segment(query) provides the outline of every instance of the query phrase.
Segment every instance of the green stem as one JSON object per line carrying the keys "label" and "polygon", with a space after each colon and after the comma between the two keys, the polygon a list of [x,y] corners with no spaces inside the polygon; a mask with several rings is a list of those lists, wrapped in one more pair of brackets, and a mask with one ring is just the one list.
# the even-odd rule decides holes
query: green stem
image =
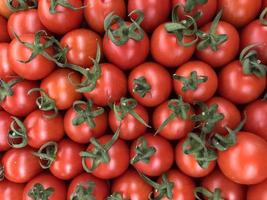
{"label": "green stem", "polygon": [[8,96],[13,96],[14,93],[13,92],[12,87],[18,83],[22,81],[22,79],[20,78],[15,78],[17,79],[13,79],[8,82],[3,81],[5,80],[0,79],[0,102],[3,102],[6,98]]}
{"label": "green stem", "polygon": [[9,10],[13,12],[12,13],[25,10],[32,9],[36,8],[37,6],[37,1],[35,0],[7,0],[7,4],[6,4]]}
{"label": "green stem", "polygon": [[197,4],[201,4],[202,5],[208,2],[206,1],[208,0],[186,0],[185,6],[184,7],[184,11],[187,13],[191,12],[197,5]]}
{"label": "green stem", "polygon": [[202,196],[207,198],[209,200],[224,200],[221,195],[221,189],[219,188],[215,188],[214,192],[211,192],[205,188],[201,187],[196,187],[194,191],[194,196],[195,194],[196,199],[201,200],[203,199],[198,195],[201,194],[202,194]]}
{"label": "green stem", "polygon": [[28,194],[29,198],[30,196],[32,200],[49,200],[51,195],[55,192],[54,188],[50,187],[46,189],[45,189],[43,185],[39,183],[37,183],[29,190]]}
{"label": "green stem", "polygon": [[259,21],[260,19],[261,24],[267,26],[267,18],[266,20],[267,12],[267,7],[265,7],[265,8],[260,15]]}
{"label": "green stem", "polygon": [[68,0],[50,0],[50,5],[49,12],[52,14],[61,13],[61,11],[57,11],[56,8],[57,6],[61,6],[75,11],[78,10],[84,9],[87,6],[78,7],[74,7],[70,2],[69,4]]}
{"label": "green stem", "polygon": [[143,98],[145,97],[147,93],[150,93],[151,89],[151,87],[147,82],[146,78],[143,76],[140,77],[136,79],[134,79],[134,85],[133,92],[138,94]]}
{"label": "green stem", "polygon": [[85,184],[78,184],[75,189],[73,193],[71,195],[70,200],[96,200],[95,196],[93,194],[94,188],[95,190],[96,184],[94,182],[88,181],[85,186]]}
{"label": "green stem", "polygon": [[[28,143],[27,132],[25,127],[22,121],[21,121],[17,118],[16,117],[12,117],[13,120],[10,125],[10,130],[8,135],[8,139],[9,145],[13,148],[21,148],[25,147]],[[20,143],[17,143],[17,141],[20,141]]]}

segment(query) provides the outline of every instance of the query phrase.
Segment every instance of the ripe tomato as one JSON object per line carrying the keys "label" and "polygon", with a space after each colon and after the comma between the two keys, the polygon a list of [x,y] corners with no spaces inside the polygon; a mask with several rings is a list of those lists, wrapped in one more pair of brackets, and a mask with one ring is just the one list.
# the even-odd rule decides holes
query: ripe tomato
{"label": "ripe tomato", "polygon": [[96,57],[97,45],[98,42],[101,46],[102,44],[102,40],[100,36],[94,32],[90,30],[84,29],[76,29],[71,31],[64,35],[60,42],[62,46],[62,47],[66,47],[69,49],[67,53],[67,59],[69,63],[79,65],[83,67],[90,67],[93,63],[91,59]]}
{"label": "ripe tomato", "polygon": [[[27,184],[24,189],[23,194],[23,200],[29,200],[41,198],[39,199],[45,199],[66,200],[66,187],[64,182],[60,180],[48,173],[43,173],[30,180]],[[36,183],[41,185],[41,187],[37,187]],[[51,194],[47,192],[50,190]]]}
{"label": "ripe tomato", "polygon": [[6,179],[0,182],[0,200],[22,200],[22,196],[23,192],[24,184],[20,184],[12,182]]}
{"label": "ripe tomato", "polygon": [[153,107],[158,105],[165,101],[169,97],[172,88],[170,75],[167,70],[157,63],[148,62],[140,65],[133,69],[130,74],[128,78],[128,86],[130,94],[141,104],[148,107]]}
{"label": "ripe tomato", "polygon": [[123,0],[84,0],[84,5],[86,6],[84,10],[84,15],[87,22],[90,27],[94,30],[101,34],[105,33],[104,32],[104,22],[105,18],[109,13],[114,12],[114,13],[122,18],[125,18],[126,12],[126,8],[125,1]]}
{"label": "ripe tomato", "polygon": [[171,10],[171,1],[169,0],[154,0],[150,1],[144,0],[129,0],[128,3],[128,13],[130,13],[136,9],[137,9],[141,10],[144,14],[144,20],[141,24],[142,28],[147,32],[151,32],[158,26],[162,23],[163,23],[167,20]]}
{"label": "ripe tomato", "polygon": [[234,0],[236,1],[228,0],[218,0],[218,8],[219,10],[223,9],[223,15],[222,20],[224,20],[232,24],[237,27],[241,27],[247,24],[253,20],[257,15],[259,12],[261,8],[261,0],[254,1],[248,0]]}
{"label": "ripe tomato", "polygon": [[109,186],[107,182],[98,178],[93,176],[93,175],[86,173],[82,173],[74,178],[69,185],[67,196],[67,200],[72,200],[74,197],[79,198],[89,199],[91,197],[95,197],[92,199],[98,200],[102,200],[106,198],[108,196],[109,192]]}
{"label": "ripe tomato", "polygon": [[50,31],[57,34],[64,34],[74,29],[79,27],[82,21],[83,17],[82,2],[81,0],[70,0],[64,1],[72,5],[72,7],[77,8],[81,8],[76,10],[75,10],[68,8],[57,2],[56,2],[54,6],[51,5],[51,1],[45,0],[39,0],[38,3],[38,14],[41,21],[44,26]]}
{"label": "ripe tomato", "polygon": [[3,155],[2,162],[4,169],[4,174],[7,179],[13,182],[18,183],[25,183],[29,181],[35,176],[42,171],[42,168],[40,167],[38,158],[32,154],[33,150],[32,148],[28,147],[23,147],[25,148],[15,149],[11,149],[9,150]]}
{"label": "ripe tomato", "polygon": [[236,144],[224,151],[218,151],[218,158],[217,162],[221,170],[224,174],[226,176],[231,180],[237,183],[250,185],[251,184],[255,184],[259,183],[267,178],[267,170],[266,172],[267,164],[267,157],[265,156],[267,153],[267,143],[265,140],[258,136],[249,132],[239,132],[236,136]]}
{"label": "ripe tomato", "polygon": [[8,33],[7,27],[7,23],[6,19],[2,16],[0,14],[0,25],[1,29],[0,34],[0,42],[9,42],[10,40]]}
{"label": "ripe tomato", "polygon": [[265,9],[267,6],[267,0],[261,0],[263,1],[262,4],[262,9]]}
{"label": "ripe tomato", "polygon": [[267,189],[266,191],[267,185],[267,178],[266,180],[258,184],[249,186],[247,193],[247,200],[255,200],[253,199],[261,200],[265,200],[267,197]]}
{"label": "ripe tomato", "polygon": [[7,43],[0,43],[0,79],[6,81],[10,80],[15,77],[15,73],[12,71],[10,63],[8,59],[8,50],[9,44]]}
{"label": "ripe tomato", "polygon": [[0,15],[6,18],[8,18],[12,13],[12,11],[8,8],[7,4],[7,0],[0,0]]}
{"label": "ripe tomato", "polygon": [[10,114],[4,111],[0,111],[0,152],[2,151],[6,151],[11,148],[10,147],[8,140],[8,136],[10,129],[10,125],[13,120],[12,119]]}
{"label": "ripe tomato", "polygon": [[147,133],[135,140],[131,145],[130,153],[131,163],[135,168],[135,169],[144,174],[150,176],[158,176],[167,171],[170,169],[173,163],[174,159],[174,155],[173,150],[171,144],[167,140],[160,136],[156,135],[155,136],[151,133]]}

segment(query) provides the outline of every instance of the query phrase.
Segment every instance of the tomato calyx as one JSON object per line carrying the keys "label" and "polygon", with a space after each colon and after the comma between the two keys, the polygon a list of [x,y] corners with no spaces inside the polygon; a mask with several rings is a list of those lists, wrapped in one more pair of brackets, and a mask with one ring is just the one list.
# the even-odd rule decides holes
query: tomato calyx
{"label": "tomato calyx", "polygon": [[106,199],[108,200],[129,200],[127,199],[123,199],[122,194],[118,192],[115,192]]}
{"label": "tomato calyx", "polygon": [[4,180],[5,176],[4,175],[4,169],[3,165],[0,164],[0,181]]}
{"label": "tomato calyx", "polygon": [[12,87],[16,84],[22,81],[22,79],[20,78],[15,78],[17,79],[13,79],[8,82],[3,81],[5,80],[0,79],[0,102],[3,102],[7,96],[13,96],[14,92],[13,93]]}
{"label": "tomato calyx", "polygon": [[184,11],[188,13],[192,11],[196,6],[198,4],[203,4],[207,3],[208,0],[186,0],[185,6],[184,7]]}
{"label": "tomato calyx", "polygon": [[37,7],[37,1],[35,0],[7,0],[7,4],[6,4],[9,10],[13,12],[16,12],[25,10],[32,9]]}
{"label": "tomato calyx", "polygon": [[71,195],[70,200],[96,200],[96,199],[93,195],[93,191],[96,186],[94,182],[90,181],[89,181],[84,184],[78,184],[75,189],[73,193]]}
{"label": "tomato calyx", "polygon": [[201,40],[197,45],[197,49],[199,50],[203,50],[209,47],[214,51],[216,51],[218,50],[218,46],[226,41],[227,41],[228,37],[227,34],[221,34],[217,35],[216,32],[217,27],[221,17],[222,17],[222,10],[221,10],[214,19],[212,23],[211,27],[208,33],[203,32],[199,31],[197,34],[198,36]]}
{"label": "tomato calyx", "polygon": [[261,24],[267,26],[267,6],[262,12],[260,15],[259,20],[260,20]]}
{"label": "tomato calyx", "polygon": [[[144,36],[144,32],[140,25],[144,18],[144,13],[140,10],[135,9],[127,16],[129,16],[132,23],[129,25],[120,17],[112,12],[106,16],[104,23],[104,28],[108,37],[115,45],[120,46],[124,45],[129,39],[133,40],[138,41],[142,40]],[[115,22],[118,26],[118,28],[113,29],[112,26]],[[134,14],[139,16],[134,20],[131,16]]]}
{"label": "tomato calyx", "polygon": [[146,78],[143,76],[140,77],[136,79],[134,79],[134,85],[133,92],[139,94],[142,98],[146,97],[144,96],[151,91],[151,87],[147,82]]}
{"label": "tomato calyx", "polygon": [[[77,115],[72,121],[72,124],[75,126],[79,125],[85,122],[86,122],[87,125],[92,128],[95,128],[96,125],[94,119],[95,118],[101,115],[105,112],[104,108],[100,107],[98,107],[95,109],[93,109],[93,104],[92,100],[89,99],[87,102],[83,101],[75,101],[73,104],[73,108],[75,111]],[[83,107],[84,106],[86,107]]]}
{"label": "tomato calyx", "polygon": [[206,196],[208,200],[224,200],[221,195],[221,189],[219,188],[215,188],[214,192],[212,192],[207,189],[203,187],[198,187],[194,190],[194,194],[196,198],[196,199],[201,200],[203,199],[199,197],[199,194],[202,194],[205,198]]}
{"label": "tomato calyx", "polygon": [[[10,130],[8,136],[8,141],[9,145],[13,148],[21,148],[25,147],[28,143],[28,137],[27,139],[26,129],[22,121],[21,121],[17,118],[16,117],[12,117],[13,120],[10,125]],[[17,142],[20,141],[19,143]]]}
{"label": "tomato calyx", "polygon": [[56,8],[57,6],[61,6],[75,11],[78,10],[84,9],[86,6],[79,7],[75,7],[71,4],[67,1],[69,0],[50,0],[50,6],[49,11],[51,14],[62,13],[61,11],[57,11]]}
{"label": "tomato calyx", "polygon": [[32,200],[49,200],[49,197],[53,194],[54,190],[54,188],[50,187],[46,189],[45,189],[43,185],[39,183],[37,183],[29,190],[28,194],[29,198],[30,196]]}

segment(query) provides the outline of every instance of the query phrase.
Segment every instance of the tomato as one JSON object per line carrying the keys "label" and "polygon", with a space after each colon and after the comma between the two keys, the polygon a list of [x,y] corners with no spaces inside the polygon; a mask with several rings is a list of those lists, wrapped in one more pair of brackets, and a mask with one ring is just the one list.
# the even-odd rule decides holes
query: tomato
{"label": "tomato", "polygon": [[104,20],[107,15],[112,12],[122,18],[125,18],[126,12],[126,8],[125,1],[123,0],[84,0],[84,5],[86,6],[84,10],[84,15],[87,22],[90,27],[97,32],[101,34],[105,33],[104,32]]}
{"label": "tomato", "polygon": [[258,184],[249,186],[247,193],[247,200],[252,200],[256,199],[259,200],[263,200],[267,198],[267,189],[266,191],[267,185],[267,178],[266,180]]}
{"label": "tomato", "polygon": [[256,1],[246,0],[234,0],[236,1],[228,0],[218,0],[218,8],[219,10],[223,9],[223,15],[222,20],[226,20],[225,21],[230,23],[237,27],[241,27],[247,24],[253,20],[258,14],[261,8],[261,0]]}
{"label": "tomato", "polygon": [[157,106],[166,100],[169,96],[172,88],[170,75],[167,70],[160,65],[156,63],[151,62],[147,62],[138,66],[131,71],[128,78],[128,89],[130,93],[138,102],[144,106],[151,107]]}
{"label": "tomato", "polygon": [[6,18],[8,18],[12,13],[12,11],[8,8],[7,4],[7,0],[0,0],[0,15]]}
{"label": "tomato", "polygon": [[[83,19],[82,2],[81,0],[69,0],[65,1],[75,8],[81,8],[77,10],[73,10],[62,5],[57,2],[55,4],[57,5],[53,6],[51,5],[51,1],[45,0],[39,0],[38,3],[38,14],[42,24],[50,31],[56,34],[64,34],[74,29],[79,27]],[[53,12],[51,11],[54,10]]]}
{"label": "tomato", "polygon": [[[3,109],[12,115],[23,117],[27,115],[31,112],[36,109],[36,105],[35,103],[38,96],[39,95],[35,93],[29,94],[27,93],[32,89],[38,87],[38,86],[37,82],[29,81],[24,80],[26,81],[21,81],[11,85],[8,87],[11,89],[12,93],[8,94],[7,95],[0,104]],[[13,81],[15,80],[10,80]]]}
{"label": "tomato", "polygon": [[0,26],[2,27],[0,33],[0,42],[9,42],[10,40],[8,33],[7,26],[7,22],[5,18],[0,15]]}
{"label": "tomato", "polygon": [[40,167],[38,158],[32,154],[33,150],[32,148],[28,147],[23,147],[25,148],[15,149],[11,149],[9,150],[3,155],[2,162],[4,169],[4,174],[7,179],[13,182],[18,183],[25,183],[29,181],[35,176],[42,171],[41,167]]}
{"label": "tomato", "polygon": [[0,79],[7,81],[15,77],[15,73],[12,71],[10,63],[8,59],[8,50],[9,44],[7,43],[0,43]]}
{"label": "tomato", "polygon": [[247,75],[243,73],[242,64],[238,61],[234,61],[229,64],[225,66],[222,70],[219,75],[219,91],[220,95],[236,104],[243,104],[251,102],[257,99],[263,92],[265,88],[266,84],[266,80],[265,76],[261,77],[251,74]]}
{"label": "tomato", "polygon": [[62,47],[66,47],[69,49],[67,55],[67,59],[69,63],[79,65],[83,67],[90,67],[93,63],[91,59],[96,57],[97,45],[98,42],[101,46],[102,44],[102,40],[100,36],[94,32],[90,30],[84,29],[76,29],[71,31],[64,35],[60,42],[62,46]]}
{"label": "tomato", "polygon": [[131,163],[135,168],[135,169],[144,174],[150,176],[158,176],[170,169],[173,163],[174,159],[174,155],[173,150],[171,144],[167,140],[160,136],[156,135],[155,136],[151,133],[146,133],[137,139],[131,144],[131,148],[130,153]]}
{"label": "tomato", "polygon": [[56,105],[57,108],[61,110],[67,109],[72,106],[73,102],[77,100],[81,99],[82,95],[75,90],[75,84],[80,83],[81,76],[77,73],[69,69],[57,69],[50,74],[41,81],[41,83],[40,88],[44,90],[48,95],[51,98],[55,101]]}
{"label": "tomato", "polygon": [[[73,197],[79,198],[78,197],[86,199],[85,198],[85,197],[89,198],[90,197],[94,197],[95,200],[102,200],[106,198],[108,196],[109,192],[109,186],[107,182],[98,178],[97,178],[90,174],[86,173],[82,173],[74,178],[69,185],[67,196],[67,200],[72,200]],[[77,196],[80,194],[82,196]]]}
{"label": "tomato", "polygon": [[1,181],[0,184],[0,200],[22,200],[22,196],[23,192],[24,184],[21,184],[15,183],[5,179],[6,180]]}
{"label": "tomato", "polygon": [[267,114],[267,100],[256,100],[245,107],[244,111],[245,115],[246,113],[247,119],[245,123],[244,130],[250,132],[254,133],[260,136],[266,140],[267,142],[267,126],[266,128],[267,117],[266,112]]}
{"label": "tomato", "polygon": [[147,32],[151,32],[158,26],[162,23],[163,23],[167,20],[171,10],[171,1],[169,0],[154,0],[150,1],[142,0],[129,0],[128,3],[128,13],[130,13],[136,9],[137,9],[141,10],[144,14],[144,20],[141,24],[142,28]]}
{"label": "tomato", "polygon": [[267,143],[265,140],[258,136],[249,132],[239,132],[236,136],[236,144],[227,149],[228,150],[218,152],[218,158],[217,162],[221,170],[224,174],[226,176],[231,180],[237,183],[242,184],[250,185],[251,184],[255,184],[259,183],[267,178],[267,170],[266,172],[267,164],[267,159],[265,155],[267,154]]}
{"label": "tomato", "polygon": [[113,197],[115,193],[119,193],[122,197],[122,199],[129,199],[140,200],[147,199],[152,191],[152,187],[145,182],[139,175],[137,172],[132,169],[129,169],[122,175],[114,180],[112,184],[112,189]]}
{"label": "tomato", "polygon": [[10,147],[8,140],[8,136],[10,129],[10,125],[13,120],[12,119],[10,114],[4,111],[0,111],[0,153],[1,151],[5,151],[11,148]]}
{"label": "tomato", "polygon": [[[29,182],[27,184],[24,189],[23,194],[23,200],[31,200],[36,198],[36,199],[40,198],[41,199],[62,200],[66,200],[66,187],[64,182],[60,180],[48,173],[42,173],[34,178]],[[51,189],[52,193],[51,194],[47,194],[47,190]],[[41,184],[41,188],[37,187],[36,184]],[[37,193],[40,192],[39,194]]]}
{"label": "tomato", "polygon": [[208,175],[215,168],[216,162],[214,161],[212,161],[209,163],[207,168],[203,168],[199,165],[197,161],[193,155],[188,155],[184,153],[182,147],[185,141],[185,139],[182,139],[184,140],[179,141],[175,149],[175,159],[177,167],[184,173],[189,176],[192,177],[203,177]]}
{"label": "tomato", "polygon": [[[55,67],[55,63],[54,63],[41,55],[40,54],[35,57],[29,62],[25,63],[21,61],[27,61],[31,58],[30,57],[33,52],[33,50],[25,46],[15,38],[14,38],[10,44],[9,47],[8,53],[8,57],[12,70],[17,74],[23,78],[29,80],[38,80],[42,79],[47,76],[50,72],[52,72]],[[34,41],[36,35],[32,34],[25,34],[19,37],[21,41],[29,43],[33,45]],[[44,50],[50,55],[54,54],[53,53],[53,49],[51,47]],[[41,44],[45,44],[47,41],[43,38],[45,37],[41,37],[39,41]]]}
{"label": "tomato", "polygon": [[[162,24],[156,28],[153,33],[151,37],[151,53],[154,59],[159,63],[166,67],[176,67],[179,65],[181,65],[189,60],[192,56],[195,50],[195,44],[192,45],[188,47],[185,47],[179,44],[175,35],[167,32],[165,28],[165,24]],[[183,40],[185,44],[186,43],[192,42],[194,38],[191,36],[184,36]]]}
{"label": "tomato", "polygon": [[263,1],[262,4],[262,9],[266,8],[267,6],[267,0],[261,0]]}

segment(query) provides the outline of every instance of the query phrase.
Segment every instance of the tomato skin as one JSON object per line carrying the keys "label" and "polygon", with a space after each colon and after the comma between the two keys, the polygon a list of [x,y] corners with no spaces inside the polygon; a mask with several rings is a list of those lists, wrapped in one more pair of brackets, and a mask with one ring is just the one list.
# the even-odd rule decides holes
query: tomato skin
{"label": "tomato skin", "polygon": [[10,114],[4,111],[0,111],[0,152],[2,151],[6,151],[11,148],[8,142],[8,136],[10,129],[10,125],[13,120],[11,117],[13,117]]}
{"label": "tomato skin", "polygon": [[163,23],[167,20],[171,10],[171,1],[169,0],[149,0],[151,1],[143,0],[129,0],[128,3],[128,13],[132,12],[133,10],[137,9],[141,10],[144,14],[144,20],[141,24],[141,27],[147,32],[151,32],[158,26],[162,23]]}
{"label": "tomato skin", "polygon": [[[218,45],[218,49],[217,51],[213,51],[210,47],[208,47],[202,50],[197,50],[196,52],[196,56],[201,60],[209,64],[214,68],[221,67],[227,64],[233,60],[235,58],[239,51],[239,45],[240,41],[239,34],[235,27],[228,23],[220,20],[216,29],[216,34],[220,35],[225,33],[228,37],[226,41]],[[210,22],[202,27],[200,30],[201,31],[205,33],[208,33],[211,27],[212,23]]]}
{"label": "tomato skin", "polygon": [[4,169],[4,174],[7,179],[13,182],[18,183],[25,183],[29,181],[35,176],[42,171],[41,167],[40,166],[38,157],[35,156],[31,153],[35,150],[29,147],[23,147],[25,148],[15,149],[11,149],[9,150],[3,155],[2,162]]}
{"label": "tomato skin", "polygon": [[[112,102],[119,101],[122,97],[126,95],[127,91],[127,80],[125,75],[119,68],[112,64],[106,63],[102,63],[104,64],[100,64],[101,70],[101,75],[99,79],[97,80],[96,87],[93,91],[89,92],[83,93],[86,98],[88,99],[92,99],[95,104],[101,106],[105,106]],[[120,83],[119,85],[117,84]]]}
{"label": "tomato skin", "polygon": [[7,27],[7,23],[6,19],[2,16],[0,14],[0,24],[1,28],[0,35],[0,42],[9,42],[10,40],[8,33]]}
{"label": "tomato skin", "polygon": [[267,6],[267,0],[261,0],[263,1],[262,4],[262,9],[266,8]]}
{"label": "tomato skin", "polygon": [[20,184],[12,182],[6,179],[0,182],[0,200],[22,200],[22,196],[23,192],[24,184]]}
{"label": "tomato skin", "polygon": [[[148,176],[158,176],[167,171],[171,168],[172,165],[174,160],[174,155],[173,150],[171,144],[167,140],[160,136],[152,134],[153,133],[147,133],[141,136],[142,137],[147,141],[148,148],[149,147],[153,147],[157,150],[156,151],[150,158],[149,162],[148,163],[142,162],[144,161],[139,161],[132,165],[136,168],[135,169]],[[131,144],[130,153],[130,157],[131,159],[136,156],[136,147],[141,144],[140,143],[138,139]]]}
{"label": "tomato skin", "polygon": [[[81,75],[76,72],[73,71],[69,69],[63,69],[58,69],[54,71],[42,80],[41,83],[40,88],[44,90],[48,95],[51,98],[55,100],[56,105],[58,109],[62,110],[67,109],[72,106],[73,102],[82,98],[82,94],[77,92],[74,84],[80,83]],[[73,83],[70,82],[69,77],[70,77]]]}
{"label": "tomato skin", "polygon": [[9,44],[7,43],[0,43],[0,79],[1,79],[5,81],[9,81],[11,79],[15,76],[15,73],[12,71],[10,63],[8,59],[8,52]]}
{"label": "tomato skin", "polygon": [[[177,38],[174,34],[168,33],[165,29],[165,24],[160,24],[154,31],[151,37],[151,53],[154,59],[159,63],[166,67],[170,67],[171,68],[176,67],[183,64],[189,60],[192,56],[195,50],[195,44],[192,45],[188,47],[184,47],[178,44]],[[191,36],[184,36],[183,40],[185,44],[186,43],[193,41],[194,38]]]}
{"label": "tomato skin", "polygon": [[[82,9],[76,10],[72,10],[68,8],[64,7],[60,5],[57,5],[55,10],[59,13],[54,14],[50,13],[49,9],[51,5],[51,2],[47,0],[39,0],[38,3],[38,14],[41,21],[44,26],[50,31],[56,34],[64,34],[74,29],[79,27],[82,21],[83,17],[83,11]],[[80,0],[68,0],[67,2],[71,4],[73,7],[77,8],[82,7],[82,1]]]}
{"label": "tomato skin", "polygon": [[84,67],[90,67],[93,63],[91,59],[91,58],[95,58],[96,55],[97,43],[101,46],[102,46],[102,40],[100,36],[94,32],[90,30],[84,29],[76,29],[71,31],[64,35],[62,39],[60,40],[60,44],[64,47],[68,47],[69,50],[67,54],[67,59],[69,63],[78,65]]}
{"label": "tomato skin", "polygon": [[149,195],[152,191],[152,187],[143,180],[135,170],[131,169],[129,169],[123,174],[115,179],[112,184],[112,193],[118,192],[122,195],[123,199],[139,200],[143,200],[148,198]]}
{"label": "tomato skin", "polygon": [[253,199],[261,200],[265,200],[267,197],[267,189],[266,191],[267,185],[267,180],[264,181],[258,184],[249,186],[247,193],[247,200],[255,200]]}
{"label": "tomato skin", "polygon": [[12,13],[12,11],[10,11],[7,5],[7,0],[0,0],[0,15],[6,18],[8,18]]}
{"label": "tomato skin", "polygon": [[[151,62],[147,62],[138,66],[131,71],[129,76],[128,79],[128,89],[130,93],[141,105],[149,107],[153,107],[158,105],[165,101],[169,96],[171,92],[172,88],[171,79],[170,75],[166,69],[165,69],[160,65],[156,63]],[[135,85],[134,80],[139,78],[144,76],[147,82],[151,87],[151,90],[143,97],[142,98],[139,94],[134,92],[134,89]]]}
{"label": "tomato skin", "polygon": [[38,87],[38,86],[37,82],[31,81],[25,81],[27,80],[16,83],[12,88],[11,88],[13,92],[13,96],[7,96],[4,101],[3,100],[0,104],[1,106],[4,110],[12,115],[20,117],[24,117],[37,108],[36,104],[36,100],[39,94],[35,93],[31,93],[29,96],[28,93],[31,89]]}
{"label": "tomato skin", "polygon": [[108,196],[109,192],[109,186],[107,182],[92,175],[87,173],[82,173],[74,178],[69,185],[68,191],[67,194],[67,200],[70,200],[70,198],[72,194],[77,186],[77,185],[82,184],[83,186],[87,186],[87,182],[92,182],[96,184],[92,193],[96,200],[103,200]]}
{"label": "tomato skin", "polygon": [[258,77],[254,75],[245,75],[243,72],[242,66],[240,62],[241,61],[233,61],[222,69],[222,70],[219,74],[219,92],[221,96],[237,104],[243,104],[251,102],[255,100],[261,95],[265,88],[266,84],[266,77]]}
{"label": "tomato skin", "polygon": [[185,154],[182,149],[183,144],[185,141],[185,139],[179,141],[175,149],[175,159],[177,167],[184,173],[189,176],[192,177],[197,177],[195,178],[207,176],[208,174],[212,172],[215,167],[216,163],[215,161],[211,161],[208,166],[207,168],[202,168],[197,162],[194,156]]}
{"label": "tomato skin", "polygon": [[[51,61],[47,60],[46,58],[41,55],[37,55],[33,60],[27,63],[22,63],[19,61],[25,61],[29,59],[33,51],[22,44],[16,39],[14,38],[11,42],[9,46],[8,55],[8,57],[12,70],[17,74],[23,78],[29,80],[39,80],[44,78],[51,72],[52,72],[55,67],[55,64]],[[34,34],[25,34],[20,36],[20,39],[25,42],[32,43],[34,42]],[[54,50],[50,47],[45,50],[48,54],[52,55]],[[39,40],[43,44],[45,41],[43,37]]]}
{"label": "tomato skin", "polygon": [[217,162],[221,170],[224,174],[226,176],[231,180],[237,183],[249,185],[252,184],[256,184],[261,182],[267,178],[267,170],[266,172],[267,164],[267,159],[265,155],[267,154],[267,142],[260,137],[252,133],[248,132],[238,132],[237,135],[237,143],[233,146],[226,150],[218,152],[218,158]]}

